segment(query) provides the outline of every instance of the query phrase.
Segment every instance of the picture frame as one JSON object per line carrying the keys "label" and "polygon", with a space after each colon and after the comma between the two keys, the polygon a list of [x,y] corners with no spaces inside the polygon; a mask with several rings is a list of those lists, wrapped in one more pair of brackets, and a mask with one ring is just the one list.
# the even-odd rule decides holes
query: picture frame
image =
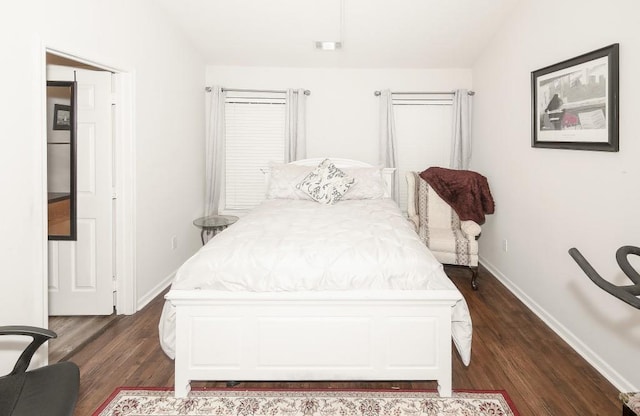
{"label": "picture frame", "polygon": [[532,147],[618,152],[619,148],[619,44],[616,43],[562,62],[531,72],[532,98]]}
{"label": "picture frame", "polygon": [[54,104],[53,129],[54,130],[71,130],[71,107],[68,105],[58,104]]}

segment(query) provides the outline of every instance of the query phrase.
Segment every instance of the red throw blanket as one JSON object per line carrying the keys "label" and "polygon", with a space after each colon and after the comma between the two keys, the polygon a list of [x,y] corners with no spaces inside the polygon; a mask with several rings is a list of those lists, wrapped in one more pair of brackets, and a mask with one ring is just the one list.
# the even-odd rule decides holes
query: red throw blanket
{"label": "red throw blanket", "polygon": [[483,176],[475,172],[466,170],[455,170],[436,167],[431,167],[420,173],[420,177],[426,181],[436,192],[439,196],[453,208],[461,220],[472,220],[479,224],[485,223],[485,214],[494,214],[494,201],[491,195],[487,179]]}

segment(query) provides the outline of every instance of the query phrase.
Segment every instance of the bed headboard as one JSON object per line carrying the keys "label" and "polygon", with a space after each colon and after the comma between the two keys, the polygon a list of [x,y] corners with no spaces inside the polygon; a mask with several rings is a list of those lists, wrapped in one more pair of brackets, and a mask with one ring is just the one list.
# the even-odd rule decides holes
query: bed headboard
{"label": "bed headboard", "polygon": [[[328,157],[338,168],[361,167],[373,167],[375,166],[365,162],[350,159],[340,158],[334,158]],[[394,182],[394,177],[396,170],[395,168],[382,168],[382,175],[385,182],[386,188],[388,195],[393,195]],[[312,158],[308,159],[303,159],[291,162],[289,163],[304,166],[312,166],[314,167],[320,164],[325,158]],[[269,168],[263,170],[267,184],[269,179]]]}

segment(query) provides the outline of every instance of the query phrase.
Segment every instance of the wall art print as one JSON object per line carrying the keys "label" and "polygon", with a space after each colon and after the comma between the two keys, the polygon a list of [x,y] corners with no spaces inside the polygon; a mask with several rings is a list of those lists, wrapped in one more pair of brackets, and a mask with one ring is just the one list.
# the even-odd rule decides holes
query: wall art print
{"label": "wall art print", "polygon": [[618,122],[619,88],[619,44],[614,44],[556,64],[531,72],[532,92],[532,147],[605,151],[619,151]]}

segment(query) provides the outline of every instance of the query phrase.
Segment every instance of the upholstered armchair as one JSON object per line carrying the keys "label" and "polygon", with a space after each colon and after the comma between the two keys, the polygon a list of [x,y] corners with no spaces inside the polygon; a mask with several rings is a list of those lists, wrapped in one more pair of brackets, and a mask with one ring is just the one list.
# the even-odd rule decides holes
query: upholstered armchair
{"label": "upholstered armchair", "polygon": [[474,290],[478,289],[477,277],[478,265],[478,239],[482,230],[479,224],[471,220],[461,221],[455,210],[442,199],[428,183],[415,172],[407,172],[406,177],[408,186],[407,190],[408,204],[408,217],[413,223],[416,231],[422,240],[434,255],[438,261],[444,264],[470,267],[472,274],[471,285]]}

